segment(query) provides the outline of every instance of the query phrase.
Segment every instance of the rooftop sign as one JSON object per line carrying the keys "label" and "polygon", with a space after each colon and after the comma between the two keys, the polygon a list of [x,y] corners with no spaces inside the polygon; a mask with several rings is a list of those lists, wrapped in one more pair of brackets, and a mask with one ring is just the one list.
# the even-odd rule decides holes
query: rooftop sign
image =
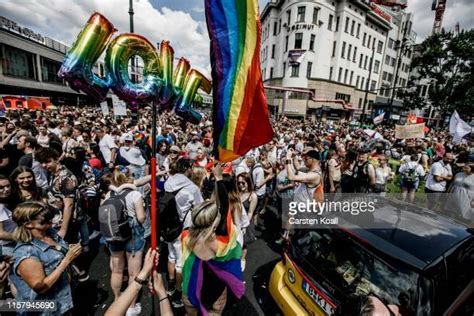
{"label": "rooftop sign", "polygon": [[15,22],[3,17],[0,17],[0,27],[8,30],[18,34],[24,37],[34,40],[43,44],[45,44],[45,39],[41,34],[37,33],[36,33],[32,30],[28,28],[20,26]]}

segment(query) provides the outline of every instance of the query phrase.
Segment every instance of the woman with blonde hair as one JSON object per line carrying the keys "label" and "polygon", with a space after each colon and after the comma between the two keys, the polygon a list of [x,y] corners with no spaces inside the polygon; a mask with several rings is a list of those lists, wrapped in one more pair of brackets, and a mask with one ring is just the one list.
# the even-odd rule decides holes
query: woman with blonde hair
{"label": "woman with blonde hair", "polygon": [[228,193],[222,175],[222,167],[219,165],[214,168],[213,173],[216,179],[217,193],[218,200],[206,201],[192,210],[192,218],[193,226],[183,231],[182,238],[183,255],[182,259],[183,265],[182,275],[183,283],[183,301],[188,315],[209,314],[219,315],[223,312],[227,298],[227,289],[230,289],[237,298],[242,298],[245,288],[242,279],[241,261],[242,251],[242,245],[237,236],[241,233],[235,224],[229,201]]}
{"label": "woman with blonde hair", "polygon": [[13,213],[13,220],[18,224],[12,236],[18,241],[14,252],[15,262],[12,269],[11,280],[17,291],[16,301],[54,301],[57,305],[57,310],[50,315],[61,315],[71,311],[73,307],[72,293],[71,292],[69,267],[82,251],[81,244],[68,245],[51,227],[54,214],[46,205],[38,202],[26,202],[17,206]]}
{"label": "woman with blonde hair", "polygon": [[[134,184],[134,180],[132,172],[126,167],[122,166],[117,166],[113,172],[108,192],[105,197],[105,201],[112,196],[117,195],[124,201],[125,209],[128,216],[128,221],[132,232],[132,236],[129,240],[121,242],[111,242],[107,244],[111,253],[111,287],[116,301],[119,297],[123,279],[123,273],[126,262],[128,267],[129,280],[129,284],[132,283],[140,271],[142,263],[143,250],[145,245],[145,239],[144,235],[145,231],[144,224],[146,217],[143,198],[140,192]],[[134,314],[140,314],[141,310],[141,304],[134,301],[129,309],[129,313]]]}

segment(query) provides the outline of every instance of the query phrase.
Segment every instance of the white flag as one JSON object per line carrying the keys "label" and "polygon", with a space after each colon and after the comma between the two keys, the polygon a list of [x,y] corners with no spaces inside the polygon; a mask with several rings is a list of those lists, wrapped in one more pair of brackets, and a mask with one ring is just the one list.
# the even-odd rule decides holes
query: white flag
{"label": "white flag", "polygon": [[373,121],[375,125],[379,124],[383,121],[385,114],[385,112],[382,112],[382,113],[374,118]]}
{"label": "white flag", "polygon": [[453,143],[455,144],[459,144],[464,136],[472,132],[472,128],[469,124],[462,120],[457,112],[455,110],[450,119],[449,133],[453,136]]}

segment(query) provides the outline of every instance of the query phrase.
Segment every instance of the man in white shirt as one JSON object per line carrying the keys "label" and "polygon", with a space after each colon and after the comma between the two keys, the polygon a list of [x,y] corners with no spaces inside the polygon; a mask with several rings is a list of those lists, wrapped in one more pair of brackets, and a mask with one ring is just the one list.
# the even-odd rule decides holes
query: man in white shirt
{"label": "man in white shirt", "polygon": [[97,128],[96,127],[95,132],[97,136],[100,140],[99,143],[99,147],[105,161],[109,169],[113,169],[114,167],[114,163],[116,158],[118,147],[115,143],[114,138],[110,135],[105,133],[105,131],[101,128]]}
{"label": "man in white shirt", "polygon": [[446,153],[441,161],[434,163],[428,175],[425,187],[425,193],[430,193],[430,194],[427,200],[428,202],[428,208],[431,209],[436,205],[441,197],[441,193],[446,192],[447,187],[447,183],[453,179],[452,169],[450,164],[454,161],[454,155],[451,153]]}

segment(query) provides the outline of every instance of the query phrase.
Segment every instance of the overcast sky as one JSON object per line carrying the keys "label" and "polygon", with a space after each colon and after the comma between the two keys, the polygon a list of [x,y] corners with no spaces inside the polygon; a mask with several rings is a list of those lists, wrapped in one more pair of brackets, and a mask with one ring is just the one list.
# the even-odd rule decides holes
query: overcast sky
{"label": "overcast sky", "polygon": [[[145,36],[153,43],[163,40],[169,40],[175,51],[176,57],[186,57],[194,67],[209,75],[210,71],[209,60],[209,40],[205,23],[203,0],[134,0],[135,20],[135,32]],[[61,41],[70,46],[90,15],[95,11],[102,13],[115,25],[119,32],[125,32],[129,31],[128,0],[0,0],[0,15],[13,20],[42,34]],[[448,0],[443,26],[449,30],[453,29],[458,21],[462,30],[474,28],[474,0]],[[418,42],[422,41],[431,31],[434,17],[434,13],[431,9],[432,0],[408,0],[408,11],[414,13],[415,17],[413,30],[418,33]],[[259,0],[261,10],[269,0]]]}

